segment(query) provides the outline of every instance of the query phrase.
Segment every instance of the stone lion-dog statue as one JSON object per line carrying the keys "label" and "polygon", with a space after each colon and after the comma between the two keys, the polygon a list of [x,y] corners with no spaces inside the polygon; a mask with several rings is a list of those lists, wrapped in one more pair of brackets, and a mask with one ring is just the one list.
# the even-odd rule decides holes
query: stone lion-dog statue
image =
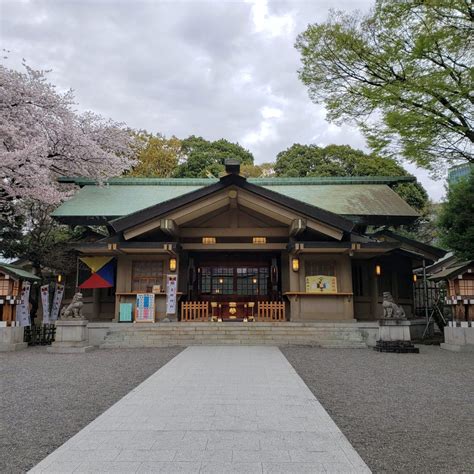
{"label": "stone lion-dog statue", "polygon": [[383,315],[385,319],[404,319],[406,316],[403,308],[395,303],[392,296],[390,292],[383,292],[383,304],[382,302],[383,310]]}
{"label": "stone lion-dog statue", "polygon": [[79,293],[75,293],[70,304],[62,308],[60,315],[60,319],[64,320],[77,319],[84,319],[82,311],[83,304],[84,306],[82,293],[78,292]]}

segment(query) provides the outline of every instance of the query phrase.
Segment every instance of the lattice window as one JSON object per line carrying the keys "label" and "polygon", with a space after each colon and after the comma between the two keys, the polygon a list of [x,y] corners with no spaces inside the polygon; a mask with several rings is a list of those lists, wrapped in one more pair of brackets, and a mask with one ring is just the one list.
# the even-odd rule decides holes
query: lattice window
{"label": "lattice window", "polygon": [[474,280],[466,279],[462,279],[464,280],[459,280],[459,294],[463,296],[473,296],[474,294]]}
{"label": "lattice window", "polygon": [[241,296],[264,295],[268,294],[269,276],[269,267],[256,267],[250,266],[248,267],[201,267],[198,269],[199,275],[199,290],[201,294],[231,295],[236,294]]}
{"label": "lattice window", "polygon": [[336,276],[336,267],[335,262],[323,262],[316,260],[306,260],[305,265],[305,276],[316,276],[320,275],[331,276]]}
{"label": "lattice window", "polygon": [[9,289],[10,291],[10,284],[11,280],[0,279],[0,295],[5,296],[10,294]]}
{"label": "lattice window", "polygon": [[234,282],[233,267],[216,267],[212,269],[212,293],[217,294],[229,295],[234,293]]}
{"label": "lattice window", "polygon": [[164,282],[163,265],[163,261],[156,261],[152,260],[150,261],[133,261],[132,266],[132,291],[141,292],[151,292],[154,285],[160,285],[163,287]]}

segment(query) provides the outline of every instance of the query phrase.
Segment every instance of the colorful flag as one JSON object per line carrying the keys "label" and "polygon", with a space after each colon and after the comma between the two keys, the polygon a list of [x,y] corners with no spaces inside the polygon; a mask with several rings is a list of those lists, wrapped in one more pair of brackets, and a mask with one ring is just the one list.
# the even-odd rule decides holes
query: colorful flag
{"label": "colorful flag", "polygon": [[107,288],[114,287],[115,275],[115,259],[112,257],[105,257],[81,257],[78,275],[78,285],[80,289],[103,288]]}

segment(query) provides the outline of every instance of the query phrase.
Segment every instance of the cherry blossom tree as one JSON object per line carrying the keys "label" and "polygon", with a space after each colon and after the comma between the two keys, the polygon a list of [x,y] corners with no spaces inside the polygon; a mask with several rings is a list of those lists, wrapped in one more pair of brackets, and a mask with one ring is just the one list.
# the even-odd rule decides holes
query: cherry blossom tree
{"label": "cherry blossom tree", "polygon": [[75,103],[72,90],[61,94],[47,79],[47,71],[34,70],[24,63],[25,71],[21,72],[0,65],[0,211],[12,211],[21,212],[21,204],[23,200],[35,200],[49,205],[59,203],[68,193],[58,187],[56,178],[67,175],[91,177],[101,180],[111,176],[118,175],[133,165],[133,158],[136,153],[136,140],[131,132],[124,124],[105,119],[94,113],[88,112],[80,114],[74,110]]}

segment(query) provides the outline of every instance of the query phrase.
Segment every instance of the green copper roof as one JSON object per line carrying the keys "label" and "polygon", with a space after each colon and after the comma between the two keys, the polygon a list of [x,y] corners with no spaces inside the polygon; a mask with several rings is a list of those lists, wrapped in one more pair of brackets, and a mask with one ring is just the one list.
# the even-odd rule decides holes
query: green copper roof
{"label": "green copper roof", "polygon": [[15,278],[25,280],[38,281],[41,279],[32,273],[24,270],[18,267],[8,264],[0,262],[0,271],[4,271],[4,272],[9,274]]}
{"label": "green copper roof", "polygon": [[[266,178],[262,179],[249,179],[248,181],[278,193],[341,215],[350,216],[359,216],[416,217],[417,213],[386,184],[380,184],[380,180],[384,180],[389,178],[364,178],[358,182],[340,181],[344,178],[334,178],[332,182],[326,182],[327,178]],[[83,186],[71,199],[65,202],[52,213],[56,217],[78,217],[82,216],[115,218],[126,215],[196,190],[218,181],[210,179],[160,179],[126,178],[112,180],[106,185],[95,185],[90,181],[77,180],[74,182]]]}
{"label": "green copper roof", "polygon": [[[393,176],[388,177],[380,176],[358,176],[356,177],[324,177],[282,178],[247,178],[248,182],[258,185],[264,186],[269,185],[273,186],[290,185],[323,185],[346,184],[386,184],[390,185],[402,182],[413,182],[417,179],[412,176]],[[132,178],[124,177],[126,178],[112,178],[106,181],[106,185],[112,185],[129,186],[127,185],[154,186],[158,185],[165,186],[205,186],[218,181],[219,178]],[[61,183],[71,183],[81,186],[99,184],[91,178],[62,177],[57,180]]]}

